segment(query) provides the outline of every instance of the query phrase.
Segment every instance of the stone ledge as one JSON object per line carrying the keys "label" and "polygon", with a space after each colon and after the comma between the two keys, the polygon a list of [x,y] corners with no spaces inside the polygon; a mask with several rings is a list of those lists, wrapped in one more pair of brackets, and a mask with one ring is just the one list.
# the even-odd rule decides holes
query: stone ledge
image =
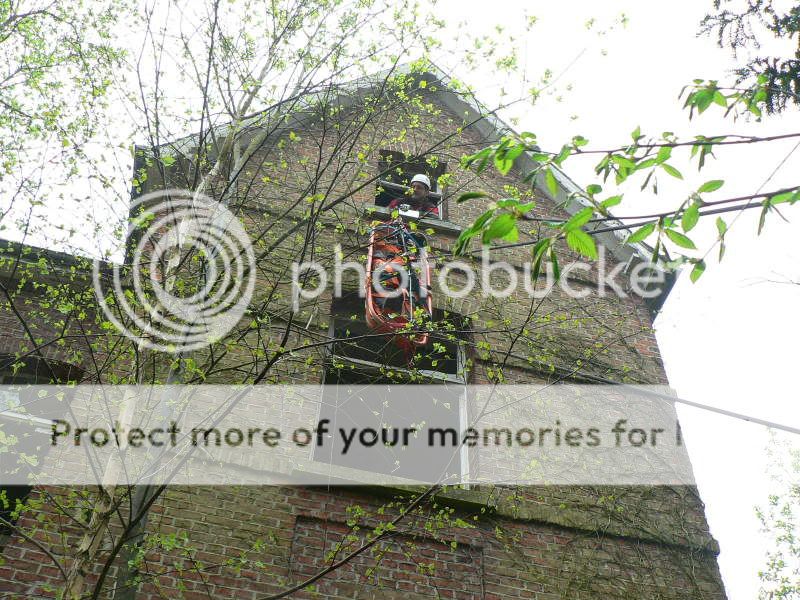
{"label": "stone ledge", "polygon": [[[567,508],[524,500],[517,500],[503,497],[502,491],[510,488],[496,488],[474,487],[469,489],[450,487],[436,494],[436,501],[464,510],[479,510],[483,508],[495,515],[515,521],[526,522],[534,522],[581,531],[598,532],[613,536],[638,540],[650,543],[694,550],[717,555],[720,550],[718,542],[709,534],[693,533],[686,530],[677,531],[677,525],[671,530],[658,530],[663,523],[654,523],[650,530],[644,530],[607,520],[603,521],[585,510],[574,508]],[[346,486],[352,489],[360,489],[373,494],[386,496],[407,495],[423,493],[428,487],[419,485],[398,487],[370,485]],[[501,489],[501,494],[496,493],[496,489]]]}
{"label": "stone ledge", "polygon": [[[424,218],[417,221],[420,229],[424,231],[424,229],[430,228],[439,233],[443,233],[449,235],[456,236],[460,235],[464,228],[452,222],[439,219]],[[391,219],[391,215],[392,211],[386,208],[377,206],[368,206],[363,210],[363,215],[367,217],[376,217],[380,218]],[[404,219],[408,221],[412,219]]]}

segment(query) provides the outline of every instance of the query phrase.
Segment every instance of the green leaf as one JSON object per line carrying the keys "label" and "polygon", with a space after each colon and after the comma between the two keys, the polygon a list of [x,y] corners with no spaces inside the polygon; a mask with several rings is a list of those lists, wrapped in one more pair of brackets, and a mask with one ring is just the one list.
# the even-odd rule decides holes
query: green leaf
{"label": "green leaf", "polygon": [[690,249],[696,249],[695,245],[690,238],[673,229],[665,229],[665,233],[670,240],[677,245],[683,248]]}
{"label": "green leaf", "polygon": [[494,156],[494,164],[497,170],[503,175],[507,175],[513,166],[515,162],[511,159],[509,159],[505,153],[497,152]]}
{"label": "green leaf", "polygon": [[532,153],[531,158],[538,163],[547,163],[550,159],[550,155],[546,153],[542,152]]}
{"label": "green leaf", "polygon": [[571,155],[571,147],[567,145],[564,145],[560,152],[557,156],[553,158],[553,163],[559,166]]}
{"label": "green leaf", "polygon": [[[697,281],[701,277],[704,272],[706,268],[705,260],[700,259],[695,265],[690,274],[690,278],[693,283]],[[670,231],[668,229],[667,233]]]}
{"label": "green leaf", "polygon": [[666,172],[670,175],[678,179],[683,179],[682,174],[674,167],[664,162],[661,166],[664,170]]}
{"label": "green leaf", "polygon": [[693,103],[697,108],[699,113],[704,112],[710,105],[714,99],[714,90],[707,88],[694,93]]}
{"label": "green leaf", "polygon": [[763,201],[762,206],[762,210],[760,214],[758,228],[757,233],[759,236],[762,231],[765,224],[766,215],[769,211],[771,207],[770,202],[769,204],[769,199]]}
{"label": "green leaf", "polygon": [[721,188],[724,184],[724,180],[712,180],[706,182],[700,186],[697,193],[703,193],[712,192],[717,190]]}
{"label": "green leaf", "polygon": [[475,236],[477,232],[470,228],[463,231],[462,232],[457,239],[454,245],[453,254],[456,256],[462,255],[466,248],[471,238]]}
{"label": "green leaf", "polygon": [[640,126],[637,126],[633,132],[631,133],[631,137],[635,143],[636,142],[637,142],[641,136],[641,131]]}
{"label": "green leaf", "polygon": [[579,136],[574,136],[572,139],[572,143],[574,147],[579,148],[584,146],[588,144],[588,140],[582,136],[578,135]]}
{"label": "green leaf", "polygon": [[519,241],[519,232],[518,228],[515,223],[515,226],[506,234],[501,238],[504,240],[512,243]]}
{"label": "green leaf", "polygon": [[659,149],[655,160],[658,164],[663,163],[670,158],[672,153],[673,147],[669,146],[664,146]]}
{"label": "green leaf", "polygon": [[701,149],[699,158],[698,163],[698,172],[704,167],[705,163],[705,159],[707,155],[714,156],[713,151],[713,147],[710,145],[704,145]]}
{"label": "green leaf", "polygon": [[531,279],[535,282],[538,278],[541,271],[541,267],[544,256],[551,243],[551,238],[543,238],[536,243],[532,250],[532,262]]}
{"label": "green leaf", "polygon": [[477,162],[478,164],[475,171],[480,172],[484,170],[490,156],[492,152],[492,148],[484,148],[483,150],[468,156],[464,156],[461,160],[461,164],[465,169],[470,167]]}
{"label": "green leaf", "polygon": [[[643,191],[647,186],[655,170],[651,170],[646,177],[643,183],[639,189]],[[656,188],[655,190],[654,188],[654,193],[658,194]],[[655,184],[654,187],[655,188]]]}
{"label": "green leaf", "polygon": [[462,203],[466,201],[479,198],[488,197],[488,193],[481,191],[475,191],[473,192],[467,192],[461,195],[456,199],[456,203]]}
{"label": "green leaf", "polygon": [[518,143],[507,151],[506,156],[507,159],[514,161],[522,154],[526,147],[524,143]]}
{"label": "green leaf", "polygon": [[588,195],[593,196],[601,192],[602,192],[602,186],[601,186],[597,184],[591,184],[587,186],[586,191]]}
{"label": "green leaf", "polygon": [[573,215],[568,221],[563,224],[562,229],[565,231],[570,231],[581,227],[589,221],[593,215],[593,209],[590,207],[585,207]]}
{"label": "green leaf", "polygon": [[491,218],[495,212],[493,208],[484,212],[474,223],[471,228],[474,228],[474,231],[477,232],[481,230],[484,226]]}
{"label": "green leaf", "polygon": [[795,190],[781,193],[770,197],[768,202],[772,205],[788,202],[793,203],[800,197],[800,190]]}
{"label": "green leaf", "polygon": [[549,255],[550,261],[552,265],[554,278],[555,282],[558,282],[560,279],[561,273],[554,247],[551,244],[549,251]]}
{"label": "green leaf", "polygon": [[626,244],[630,244],[640,242],[646,239],[650,235],[652,234],[655,229],[655,223],[648,223],[637,230],[630,235],[625,241]]}
{"label": "green leaf", "polygon": [[488,148],[481,152],[477,156],[479,157],[478,164],[476,170],[477,173],[482,173],[486,168],[492,152],[491,148]]}
{"label": "green leaf", "polygon": [[612,155],[611,158],[612,162],[623,168],[630,169],[635,169],[637,165],[633,161],[623,156],[619,155]]}
{"label": "green leaf", "polygon": [[622,199],[622,195],[615,195],[617,196],[612,196],[602,201],[600,205],[603,209],[607,209],[617,205],[621,203]]}
{"label": "green leaf", "polygon": [[700,216],[699,211],[699,205],[696,203],[692,203],[684,212],[682,216],[681,225],[684,231],[687,232],[694,228],[698,221]]}
{"label": "green leaf", "polygon": [[549,192],[554,199],[557,195],[558,185],[555,176],[550,168],[545,168],[545,182]]}
{"label": "green leaf", "polygon": [[467,247],[470,240],[480,232],[488,221],[492,218],[495,213],[494,208],[486,211],[468,228],[463,231],[462,232],[457,239],[453,251],[456,256],[463,254]]}
{"label": "green leaf", "polygon": [[650,167],[658,163],[657,158],[648,158],[641,161],[636,164],[636,170],[642,170]]}
{"label": "green leaf", "polygon": [[599,174],[603,173],[604,181],[606,180],[610,172],[610,155],[607,155],[599,161],[595,167],[595,173],[599,175]]}
{"label": "green leaf", "polygon": [[484,244],[488,243],[497,238],[502,238],[510,234],[511,231],[516,228],[516,217],[508,212],[495,217],[488,228],[483,234],[482,240]]}
{"label": "green leaf", "polygon": [[536,258],[541,258],[550,246],[552,242],[552,238],[544,238],[537,241],[532,250],[532,257],[535,261]]}
{"label": "green leaf", "polygon": [[748,110],[757,117],[759,118],[762,116],[762,112],[758,106],[753,102],[748,102],[747,105]]}
{"label": "green leaf", "polygon": [[655,264],[658,260],[661,246],[661,237],[660,232],[656,240],[651,257],[651,262]]}
{"label": "green leaf", "polygon": [[522,205],[521,204],[520,201],[514,198],[505,198],[499,200],[494,203],[497,207],[501,208],[510,209],[514,209]]}
{"label": "green leaf", "polygon": [[716,220],[716,225],[720,238],[724,237],[727,231],[727,225],[724,220],[719,216]]}
{"label": "green leaf", "polygon": [[598,258],[598,253],[596,245],[592,237],[582,230],[580,229],[575,229],[568,232],[566,236],[566,240],[569,247],[580,254],[589,258],[596,259]]}

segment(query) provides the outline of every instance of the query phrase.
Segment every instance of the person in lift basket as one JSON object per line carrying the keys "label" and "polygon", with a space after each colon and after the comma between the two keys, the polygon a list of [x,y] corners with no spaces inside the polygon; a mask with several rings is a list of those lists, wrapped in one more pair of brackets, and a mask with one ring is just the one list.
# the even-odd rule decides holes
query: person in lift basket
{"label": "person in lift basket", "polygon": [[430,179],[424,174],[415,174],[411,181],[411,197],[398,198],[391,201],[388,206],[389,209],[399,208],[403,204],[408,204],[412,210],[420,211],[420,216],[433,215],[439,216],[439,209],[437,203],[429,197],[431,185]]}

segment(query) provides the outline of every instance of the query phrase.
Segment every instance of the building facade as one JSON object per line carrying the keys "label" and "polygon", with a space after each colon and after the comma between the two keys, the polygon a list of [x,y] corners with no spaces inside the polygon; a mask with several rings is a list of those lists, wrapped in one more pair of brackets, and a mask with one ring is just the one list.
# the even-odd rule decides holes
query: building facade
{"label": "building facade", "polygon": [[[544,272],[529,291],[531,245],[495,248],[484,262],[476,240],[459,268],[448,268],[456,238],[501,197],[536,202],[520,221],[519,242],[534,242],[548,231],[547,220],[566,219],[584,207],[579,188],[555,167],[556,194],[540,178],[524,179],[537,165],[524,155],[508,173],[464,168],[460,159],[498,140],[506,128],[440,73],[412,69],[328,90],[220,133],[215,143],[192,137],[159,147],[137,149],[134,196],[175,188],[198,189],[227,206],[243,223],[252,243],[256,264],[254,295],[238,324],[208,347],[176,354],[155,351],[120,334],[97,303],[88,260],[8,243],[0,257],[7,293],[0,310],[0,363],[5,383],[185,384],[336,385],[337,389],[391,383],[438,385],[448,402],[421,393],[415,404],[357,405],[338,396],[316,403],[286,400],[279,409],[311,428],[322,419],[398,424],[440,422],[461,428],[481,411],[463,391],[467,385],[598,383],[667,384],[651,320],[669,286],[646,300],[631,291],[630,272],[644,261],[643,248],[627,247],[612,233],[597,235],[605,263],[562,272],[566,285],[547,288]],[[708,531],[700,499],[694,486],[548,485],[404,486],[402,464],[427,462],[424,447],[400,458],[387,452],[383,466],[328,460],[313,444],[262,465],[270,485],[256,478],[247,485],[116,486],[107,497],[96,486],[62,487],[28,485],[6,488],[0,590],[12,597],[56,597],[79,574],[81,595],[106,598],[271,598],[286,593],[299,598],[725,598],[715,559],[719,549]],[[363,277],[350,268],[335,282],[298,265],[314,262],[333,274],[337,264],[365,262],[367,233],[375,221],[392,217],[386,204],[416,172],[426,172],[443,199],[439,212],[416,223],[436,264],[429,342],[409,361],[389,336],[372,335],[364,320]],[[29,454],[46,458],[48,423],[76,407],[8,404],[6,417],[30,423]],[[430,467],[451,474],[504,469],[502,462],[481,461],[465,450],[451,463]],[[219,455],[201,469],[250,473],[256,466]],[[504,296],[481,292],[481,285],[505,289],[514,275],[491,266],[502,261],[515,272],[519,284]],[[373,470],[398,478],[390,485],[374,485],[353,473]],[[107,301],[121,322],[143,335],[117,301]],[[327,485],[299,485],[312,473],[333,474]],[[564,244],[556,248],[562,266],[581,259]],[[468,295],[448,293],[468,286],[468,269],[476,274],[476,288]],[[195,281],[198,271],[189,263],[175,281]],[[170,277],[169,265],[152,262],[146,269]],[[477,189],[486,196],[456,203],[461,195]],[[100,277],[109,277],[114,265],[103,265]]]}

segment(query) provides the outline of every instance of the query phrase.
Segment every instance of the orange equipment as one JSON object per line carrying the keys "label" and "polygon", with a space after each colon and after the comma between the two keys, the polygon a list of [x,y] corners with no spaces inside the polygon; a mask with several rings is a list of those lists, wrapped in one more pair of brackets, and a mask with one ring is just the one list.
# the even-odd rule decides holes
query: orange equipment
{"label": "orange equipment", "polygon": [[367,262],[366,291],[366,320],[369,327],[376,332],[396,334],[395,343],[403,349],[410,361],[417,348],[426,345],[429,336],[427,332],[413,329],[430,321],[432,314],[431,281],[431,270],[428,262],[426,248],[427,242],[421,234],[411,232],[400,217],[393,221],[378,224],[371,230]]}

